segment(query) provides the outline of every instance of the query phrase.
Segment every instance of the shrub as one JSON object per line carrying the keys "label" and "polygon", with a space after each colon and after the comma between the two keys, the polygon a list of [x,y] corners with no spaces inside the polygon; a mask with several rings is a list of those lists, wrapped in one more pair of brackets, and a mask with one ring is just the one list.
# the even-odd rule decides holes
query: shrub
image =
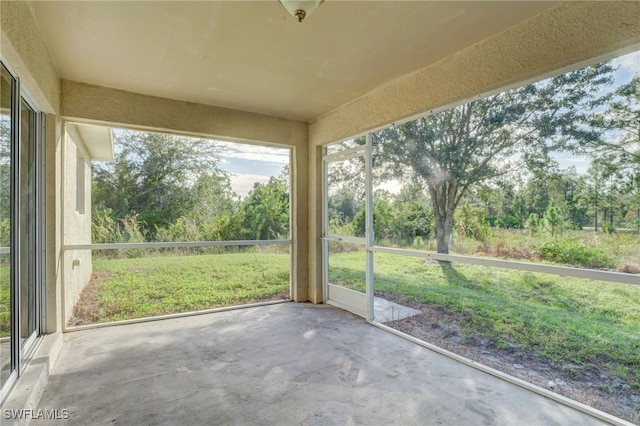
{"label": "shrub", "polygon": [[9,218],[5,218],[0,221],[0,246],[3,247],[8,247],[10,244],[10,220]]}
{"label": "shrub", "polygon": [[530,235],[533,235],[537,233],[540,225],[540,221],[539,216],[535,213],[531,213],[525,223],[525,228],[529,231]]}
{"label": "shrub", "polygon": [[543,215],[542,221],[547,231],[550,233],[552,237],[556,237],[558,234],[562,235],[562,232],[566,225],[564,218],[564,214],[560,208],[552,201]]}
{"label": "shrub", "polygon": [[471,207],[467,205],[463,205],[457,210],[454,222],[454,228],[459,236],[471,238],[481,242],[485,241],[489,234],[489,227],[480,221],[481,215],[481,209]]}
{"label": "shrub", "polygon": [[598,248],[588,246],[579,241],[573,240],[558,240],[545,243],[538,248],[538,250],[543,260],[588,268],[606,269],[615,267],[615,260],[604,251]]}
{"label": "shrub", "polygon": [[202,235],[198,225],[195,220],[182,216],[166,228],[159,228],[156,232],[156,240],[159,241],[173,242],[196,241],[202,240]]}
{"label": "shrub", "polygon": [[501,215],[496,218],[495,226],[505,229],[518,229],[522,227],[521,220],[514,216],[510,215]]}
{"label": "shrub", "polygon": [[423,240],[427,240],[432,237],[434,225],[433,210],[429,208],[423,203],[410,202],[408,203],[399,203],[395,208],[392,226],[392,232],[397,241],[410,243],[415,241],[419,236]]}

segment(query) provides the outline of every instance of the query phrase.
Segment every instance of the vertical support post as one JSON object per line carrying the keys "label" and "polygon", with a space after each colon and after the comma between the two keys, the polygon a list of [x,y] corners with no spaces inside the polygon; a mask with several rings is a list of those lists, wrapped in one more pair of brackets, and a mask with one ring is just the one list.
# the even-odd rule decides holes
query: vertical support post
{"label": "vertical support post", "polygon": [[366,245],[365,251],[366,255],[366,282],[367,312],[366,321],[374,321],[375,317],[374,300],[374,278],[373,253],[371,248],[374,244],[374,237],[375,239],[373,224],[373,186],[371,133],[367,133],[366,137],[365,160],[365,187],[366,209],[366,225],[365,229]]}
{"label": "vertical support post", "polygon": [[322,149],[322,173],[321,177],[322,181],[322,243],[322,291],[323,303],[327,303],[328,295],[329,255],[329,242],[324,237],[328,235],[328,163],[324,158],[326,154],[326,147]]}
{"label": "vertical support post", "polygon": [[20,293],[21,273],[20,269],[21,237],[21,217],[20,213],[21,201],[20,179],[22,151],[21,145],[21,107],[20,84],[19,78],[15,77],[12,82],[11,99],[12,104],[11,115],[11,183],[10,194],[11,202],[10,221],[11,225],[10,236],[10,270],[11,340],[12,368],[20,375]]}
{"label": "vertical support post", "polygon": [[36,274],[38,310],[38,322],[39,334],[45,333],[47,329],[46,318],[46,230],[46,164],[45,157],[46,135],[46,114],[40,111],[37,115],[36,153],[36,206],[37,224],[36,239],[37,243],[36,266]]}

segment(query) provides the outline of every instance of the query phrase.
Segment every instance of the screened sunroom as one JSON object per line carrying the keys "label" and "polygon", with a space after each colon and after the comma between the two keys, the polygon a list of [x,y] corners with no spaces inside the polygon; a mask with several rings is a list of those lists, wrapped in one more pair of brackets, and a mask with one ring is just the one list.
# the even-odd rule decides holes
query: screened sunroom
{"label": "screened sunroom", "polygon": [[1,49],[0,388],[3,423],[48,422],[150,424],[522,424],[628,424],[640,421],[640,155],[637,128],[640,76],[640,2],[505,2],[357,1],[297,2],[277,1],[150,2],[0,1]]}

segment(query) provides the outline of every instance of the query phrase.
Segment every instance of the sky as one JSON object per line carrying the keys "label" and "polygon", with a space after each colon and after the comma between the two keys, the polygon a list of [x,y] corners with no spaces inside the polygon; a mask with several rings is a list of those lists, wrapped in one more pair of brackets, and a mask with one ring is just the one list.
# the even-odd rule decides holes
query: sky
{"label": "sky", "polygon": [[[630,81],[634,75],[640,75],[640,51],[636,51],[616,58],[612,61],[612,65],[619,68],[614,75],[615,82],[612,91],[621,85]],[[561,168],[564,169],[574,166],[578,174],[582,174],[586,172],[590,165],[591,161],[588,157],[582,156],[578,156],[574,154],[566,152],[567,153],[556,153],[554,156],[559,163]]]}
{"label": "sky", "polygon": [[232,187],[235,192],[242,197],[246,196],[256,182],[263,183],[267,182],[271,176],[279,176],[283,170],[285,166],[289,164],[289,158],[290,150],[287,148],[276,148],[254,145],[231,142],[218,142],[217,144],[221,150],[221,160],[218,165],[223,170],[229,173]]}

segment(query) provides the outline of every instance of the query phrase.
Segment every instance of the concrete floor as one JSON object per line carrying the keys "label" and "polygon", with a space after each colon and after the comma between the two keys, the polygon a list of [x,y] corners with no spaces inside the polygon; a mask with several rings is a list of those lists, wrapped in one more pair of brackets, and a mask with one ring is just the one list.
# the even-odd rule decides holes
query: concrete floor
{"label": "concrete floor", "polygon": [[38,409],[70,410],[70,419],[54,421],[37,420],[38,425],[65,423],[87,425],[209,425],[215,424],[338,425],[523,425],[588,425],[600,423],[591,417],[438,354],[366,323],[362,319],[335,308],[319,305],[287,303],[226,312],[75,332],[66,335],[63,349]]}

